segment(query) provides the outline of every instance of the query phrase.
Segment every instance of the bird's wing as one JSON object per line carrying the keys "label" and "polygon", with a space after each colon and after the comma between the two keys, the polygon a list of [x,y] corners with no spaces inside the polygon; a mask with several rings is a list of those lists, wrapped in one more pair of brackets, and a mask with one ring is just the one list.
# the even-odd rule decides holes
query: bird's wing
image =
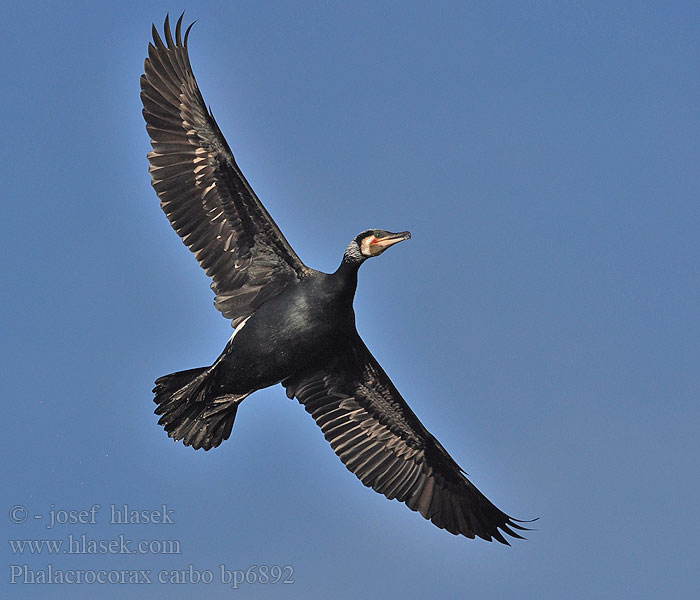
{"label": "bird's wing", "polygon": [[348,469],[365,484],[390,499],[397,499],[439,527],[470,538],[477,536],[489,541],[493,538],[508,545],[499,528],[511,537],[522,538],[512,529],[527,530],[488,500],[465,476],[463,471],[440,444],[420,422],[358,335],[342,356],[335,357],[322,367],[290,378],[282,382],[290,398],[296,397],[320,427],[326,439]]}
{"label": "bird's wing", "polygon": [[190,65],[187,48],[188,28],[183,39],[181,35],[182,15],[177,22],[174,41],[167,16],[165,22],[165,44],[153,26],[153,44],[149,43],[148,57],[145,61],[145,72],[141,77],[141,98],[144,106],[143,113],[153,149],[148,155],[153,185],[161,201],[161,206],[172,226],[212,280],[211,286],[216,295],[215,306],[236,326],[268,299],[309,272],[291,247],[242,174],[211,112],[207,110]]}

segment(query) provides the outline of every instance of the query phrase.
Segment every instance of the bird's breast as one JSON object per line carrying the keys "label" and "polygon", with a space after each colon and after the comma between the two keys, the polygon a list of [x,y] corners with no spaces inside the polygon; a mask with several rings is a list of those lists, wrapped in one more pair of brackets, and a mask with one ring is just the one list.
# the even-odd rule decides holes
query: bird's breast
{"label": "bird's breast", "polygon": [[232,337],[225,367],[230,380],[244,386],[259,388],[271,385],[322,362],[346,349],[348,341],[355,330],[352,298],[348,301],[336,294],[332,288],[298,286],[270,300],[258,309]]}

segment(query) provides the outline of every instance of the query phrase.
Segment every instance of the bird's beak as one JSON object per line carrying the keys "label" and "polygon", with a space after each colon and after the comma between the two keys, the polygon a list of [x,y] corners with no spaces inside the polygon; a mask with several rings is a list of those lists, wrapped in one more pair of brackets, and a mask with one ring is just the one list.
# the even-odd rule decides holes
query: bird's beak
{"label": "bird's beak", "polygon": [[411,235],[409,231],[405,231],[398,233],[389,233],[385,236],[381,238],[376,238],[372,243],[373,246],[379,246],[383,252],[389,247],[397,243],[405,240],[410,239]]}

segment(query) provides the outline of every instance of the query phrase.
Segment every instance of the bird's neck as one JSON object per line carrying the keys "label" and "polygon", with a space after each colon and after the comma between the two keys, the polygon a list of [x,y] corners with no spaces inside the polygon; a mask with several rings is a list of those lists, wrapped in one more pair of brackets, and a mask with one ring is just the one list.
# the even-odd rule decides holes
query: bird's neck
{"label": "bird's neck", "polygon": [[358,261],[344,256],[338,269],[333,273],[333,277],[339,282],[347,293],[354,295],[357,285],[357,278],[358,270],[363,261]]}

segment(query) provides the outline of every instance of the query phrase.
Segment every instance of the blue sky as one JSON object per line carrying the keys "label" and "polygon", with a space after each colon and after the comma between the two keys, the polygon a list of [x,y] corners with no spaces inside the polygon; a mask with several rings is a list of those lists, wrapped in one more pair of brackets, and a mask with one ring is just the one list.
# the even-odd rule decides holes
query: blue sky
{"label": "blue sky", "polygon": [[[700,242],[700,91],[699,4],[692,2],[441,2],[437,3],[351,2],[212,2],[183,4],[154,3],[29,3],[5,6],[0,46],[6,65],[2,82],[4,219],[2,289],[3,505],[6,540],[126,539],[178,543],[180,554],[33,554],[6,543],[3,579],[13,598],[194,598],[315,598],[400,597],[547,598],[690,597],[697,594],[700,382]],[[231,438],[214,452],[197,452],[168,440],[153,414],[152,384],[160,374],[212,363],[232,331],[213,306],[208,281],[161,214],[147,171],[148,142],[137,91],[151,25],[186,8],[186,21],[199,19],[190,36],[190,55],[200,86],[248,179],[301,258],[316,269],[334,270],[348,241],[364,228],[410,229],[414,237],[361,269],[356,305],[358,330],[413,409],[489,498],[516,518],[540,518],[528,540],[509,547],[454,537],[363,486],[341,465],[308,415],[278,387],[256,393],[241,406]],[[152,584],[8,585],[15,566],[35,572],[53,570],[150,570]],[[229,571],[290,565],[294,584],[244,584],[236,591],[221,581],[221,564]],[[109,522],[111,504],[139,510],[170,510],[173,523],[121,525]],[[158,583],[158,573],[188,569],[213,572],[212,584]],[[94,523],[50,524],[51,515],[76,516],[99,503]]]}

